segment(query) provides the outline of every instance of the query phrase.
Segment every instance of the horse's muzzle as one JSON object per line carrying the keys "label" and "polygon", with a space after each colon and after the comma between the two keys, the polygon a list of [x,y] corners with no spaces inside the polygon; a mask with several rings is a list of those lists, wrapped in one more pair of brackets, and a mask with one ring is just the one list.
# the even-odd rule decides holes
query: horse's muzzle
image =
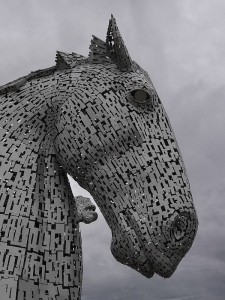
{"label": "horse's muzzle", "polygon": [[194,209],[193,209],[178,211],[174,211],[173,215],[167,220],[158,225],[154,229],[154,224],[145,224],[146,228],[151,227],[149,231],[150,235],[143,235],[142,229],[143,227],[143,223],[136,221],[130,211],[127,219],[131,228],[135,231],[137,238],[145,255],[155,272],[162,277],[167,278],[173,274],[178,264],[191,247],[197,231],[198,223],[197,217]]}

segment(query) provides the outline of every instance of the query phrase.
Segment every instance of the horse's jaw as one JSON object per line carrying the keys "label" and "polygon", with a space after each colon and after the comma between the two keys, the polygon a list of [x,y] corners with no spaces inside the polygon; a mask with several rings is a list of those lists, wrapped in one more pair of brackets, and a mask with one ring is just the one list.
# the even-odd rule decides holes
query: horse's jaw
{"label": "horse's jaw", "polygon": [[[138,245],[132,249],[127,248],[127,242],[126,244],[127,238],[124,233],[122,238],[117,233],[116,237],[114,233],[111,244],[111,250],[112,254],[117,261],[127,266],[128,266],[142,274],[144,276],[148,278],[149,278],[153,277],[154,273],[155,273],[152,265],[150,261],[146,256],[143,250]],[[137,251],[134,251],[136,247]]]}

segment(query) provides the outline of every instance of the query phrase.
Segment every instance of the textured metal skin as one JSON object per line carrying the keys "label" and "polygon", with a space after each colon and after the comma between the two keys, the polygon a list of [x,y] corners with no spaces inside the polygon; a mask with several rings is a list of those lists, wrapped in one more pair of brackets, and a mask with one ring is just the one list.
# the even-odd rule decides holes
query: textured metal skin
{"label": "textured metal skin", "polygon": [[1,182],[0,201],[0,294],[3,300],[79,300],[81,295],[82,271],[82,257],[79,221],[89,222],[96,219],[94,208],[89,202],[81,197],[77,199],[77,209],[67,177],[68,173],[85,189],[90,192],[103,214],[112,232],[111,250],[116,259],[148,277],[153,276],[154,272],[164,277],[170,277],[183,257],[192,245],[197,229],[198,222],[183,161],[167,116],[147,73],[131,60],[120,35],[113,16],[110,21],[106,43],[95,37],[92,41],[88,58],[75,54],[57,53],[56,67],[34,72],[0,88],[0,178]]}

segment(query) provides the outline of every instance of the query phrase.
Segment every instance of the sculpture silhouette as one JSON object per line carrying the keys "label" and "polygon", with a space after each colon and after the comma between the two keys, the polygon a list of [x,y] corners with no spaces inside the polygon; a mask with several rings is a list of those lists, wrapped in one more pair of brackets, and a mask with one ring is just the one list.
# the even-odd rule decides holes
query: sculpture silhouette
{"label": "sculpture silhouette", "polygon": [[129,266],[149,278],[153,276],[154,272],[163,277],[170,277],[183,257],[192,245],[196,232],[198,222],[184,165],[176,140],[164,108],[148,75],[140,66],[131,59],[120,34],[113,15],[109,23],[106,42],[94,36],[91,43],[89,58],[74,53],[68,54],[57,51],[56,66],[34,72],[0,88],[0,104],[1,108],[0,129],[1,134],[0,147],[1,166],[0,218],[1,237],[0,244],[0,294],[3,300],[51,300],[80,299],[82,278],[82,257],[79,221],[91,222],[97,218],[92,205],[80,197],[77,198],[77,208],[67,177],[67,173],[92,195],[103,214],[112,232],[111,252],[118,261]]}

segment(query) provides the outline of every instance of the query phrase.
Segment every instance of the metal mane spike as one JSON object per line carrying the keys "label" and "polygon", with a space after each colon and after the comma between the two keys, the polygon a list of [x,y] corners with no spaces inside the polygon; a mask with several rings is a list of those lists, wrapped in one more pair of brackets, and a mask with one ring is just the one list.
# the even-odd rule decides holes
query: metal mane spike
{"label": "metal mane spike", "polygon": [[57,51],[56,56],[56,65],[57,69],[61,70],[62,69],[68,69],[72,68],[81,63],[85,62],[87,58],[81,55],[74,53],[68,53]]}
{"label": "metal mane spike", "polygon": [[89,60],[90,62],[95,64],[100,63],[112,63],[112,62],[106,49],[106,43],[97,37],[93,35],[92,36],[91,44],[89,48],[90,49],[89,56]]}
{"label": "metal mane spike", "polygon": [[111,14],[111,19],[110,19],[107,33],[106,42],[106,48],[109,55],[112,60],[117,64],[118,68],[122,71],[133,71],[133,63],[131,58],[128,52],[121,35],[117,26],[115,18]]}

